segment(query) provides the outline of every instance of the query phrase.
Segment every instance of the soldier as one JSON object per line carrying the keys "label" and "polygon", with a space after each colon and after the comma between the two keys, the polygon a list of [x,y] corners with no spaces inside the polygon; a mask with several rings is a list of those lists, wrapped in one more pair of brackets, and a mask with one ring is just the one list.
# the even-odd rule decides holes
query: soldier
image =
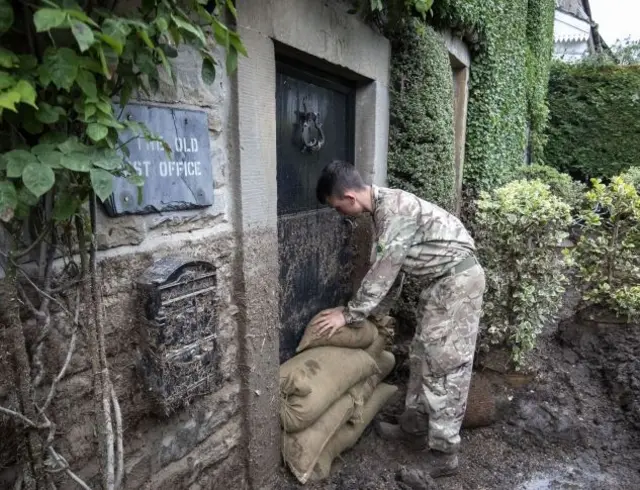
{"label": "soldier", "polygon": [[399,476],[407,483],[417,480],[457,474],[461,424],[465,412],[485,283],[484,271],[474,256],[475,248],[474,241],[459,220],[448,212],[405,191],[366,185],[353,165],[335,160],[323,169],[316,188],[318,201],[329,205],[343,215],[358,216],[366,212],[372,214],[375,231],[375,260],[355,295],[345,308],[340,307],[325,311],[314,323],[317,333],[330,336],[346,325],[351,326],[370,316],[377,318],[386,315],[402,284],[401,272],[416,276],[423,287],[418,307],[418,324],[410,350],[410,374],[404,412],[399,418],[399,424],[378,423],[376,427],[381,438],[402,441],[416,447],[429,447],[429,464],[426,473],[406,471]]}

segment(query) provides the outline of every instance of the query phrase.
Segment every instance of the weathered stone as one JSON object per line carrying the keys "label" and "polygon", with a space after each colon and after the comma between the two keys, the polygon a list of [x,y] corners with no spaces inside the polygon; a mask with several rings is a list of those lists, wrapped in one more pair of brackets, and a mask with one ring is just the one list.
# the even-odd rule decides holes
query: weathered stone
{"label": "weathered stone", "polygon": [[[223,107],[228,97],[228,86],[229,80],[225,72],[225,57],[221,48],[216,46],[212,51],[217,62],[216,79],[211,85],[206,84],[202,79],[201,73],[202,57],[196,49],[184,44],[179,47],[179,56],[171,61],[177,78],[175,86],[164,70],[160,70],[161,81],[159,91],[151,96],[151,101],[161,102],[165,104],[177,104],[212,108],[216,110]],[[144,100],[146,96],[138,93],[138,100]]]}
{"label": "weathered stone", "polygon": [[158,444],[154,466],[163,467],[169,463],[180,459],[187,455],[195,447],[215,432],[236,413],[239,407],[239,385],[228,385],[215,394],[205,398],[191,409],[188,418],[183,416],[171,426],[164,430],[161,440]]}
{"label": "weathered stone", "polygon": [[241,418],[237,417],[225,425],[201,444],[179,460],[162,467],[155,471],[148,485],[155,490],[165,489],[170,490],[188,488],[198,479],[199,475],[204,469],[212,466],[226,458],[230,453],[240,443],[240,428]]}
{"label": "weathered stone", "polygon": [[147,451],[141,450],[134,454],[128,456],[125,462],[126,488],[131,489],[141,489],[152,473],[151,470],[151,453]]}
{"label": "weathered stone", "polygon": [[146,233],[144,219],[138,216],[126,216],[115,218],[110,218],[99,212],[97,237],[98,249],[103,250],[128,245],[138,245],[143,242]]}
{"label": "weathered stone", "polygon": [[164,234],[191,231],[208,227],[221,223],[228,223],[227,206],[227,192],[223,189],[217,189],[213,191],[214,201],[212,207],[197,212],[189,211],[171,213],[153,216],[152,220],[149,226],[149,231],[161,230]]}
{"label": "weathered stone", "polygon": [[[227,149],[221,145],[220,141],[212,138],[211,145],[211,158],[218,161],[227,161],[228,157]],[[224,165],[214,166],[214,189],[219,189],[227,185],[227,167]],[[214,205],[215,205],[217,196],[214,193]]]}

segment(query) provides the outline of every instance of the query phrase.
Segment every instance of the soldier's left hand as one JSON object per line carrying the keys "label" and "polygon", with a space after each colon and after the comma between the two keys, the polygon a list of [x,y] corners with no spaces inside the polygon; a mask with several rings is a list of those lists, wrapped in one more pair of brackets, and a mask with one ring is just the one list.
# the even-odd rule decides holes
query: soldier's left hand
{"label": "soldier's left hand", "polygon": [[320,313],[316,319],[312,324],[312,327],[317,335],[322,337],[326,335],[329,338],[346,325],[346,321],[343,312],[341,308],[337,308],[324,311]]}

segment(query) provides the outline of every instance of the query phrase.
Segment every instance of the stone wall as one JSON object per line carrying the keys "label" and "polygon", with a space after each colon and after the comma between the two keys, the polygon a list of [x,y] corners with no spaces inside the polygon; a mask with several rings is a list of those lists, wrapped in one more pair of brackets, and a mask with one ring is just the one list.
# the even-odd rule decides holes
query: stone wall
{"label": "stone wall", "polygon": [[[140,97],[136,102],[179,108],[205,110],[208,116],[211,161],[213,166],[214,204],[205,209],[113,218],[101,214],[99,244],[103,252],[101,266],[110,351],[116,385],[125,420],[127,488],[173,489],[180,488],[212,488],[206,482],[221,480],[235,489],[245,486],[244,456],[239,444],[242,436],[241,390],[238,368],[239,341],[237,311],[234,295],[234,284],[237,242],[232,215],[232,190],[229,177],[229,152],[233,150],[234,130],[230,117],[232,81],[224,71],[224,52],[217,52],[218,74],[214,83],[209,86],[202,81],[200,73],[201,60],[197,52],[185,46],[174,63],[174,70],[178,75],[177,85],[166,83],[150,100]],[[136,366],[138,342],[138,295],[134,288],[135,281],[154,260],[172,254],[184,255],[214,263],[217,275],[216,303],[219,307],[216,329],[220,361],[221,383],[218,391],[195,400],[193,404],[164,419],[150,415],[152,411]],[[67,435],[75,458],[83,458],[91,454],[92,427],[74,425]],[[89,465],[82,473],[88,476],[92,469]],[[85,453],[78,439],[85,440]]]}
{"label": "stone wall", "polygon": [[[178,79],[176,86],[163,82],[160,91],[149,98],[142,96],[132,102],[176,108],[202,110],[207,113],[214,188],[214,205],[203,209],[111,218],[101,211],[98,217],[99,266],[104,300],[108,357],[115,387],[123,411],[126,489],[161,489],[264,488],[280,464],[278,409],[279,273],[278,254],[275,115],[275,52],[285,46],[308,54],[312,63],[322,63],[358,82],[356,98],[356,163],[370,182],[385,184],[388,123],[388,71],[390,50],[387,40],[347,12],[348,6],[343,0],[238,0],[238,29],[249,51],[249,58],[240,58],[237,76],[227,77],[223,51],[217,51],[217,78],[210,87],[201,80],[199,55],[185,46],[173,62]],[[216,389],[166,417],[155,415],[139,369],[141,295],[134,284],[157,259],[174,254],[214,263],[217,274],[216,296],[220,383]],[[80,336],[73,360],[52,407],[58,429],[56,446],[80,477],[97,486],[96,431],[90,362],[86,342]],[[49,373],[57,373],[64,362],[69,338],[54,332],[47,348]],[[362,226],[358,235],[364,251],[359,258],[360,270],[368,259],[368,226]],[[0,469],[0,488],[10,487],[15,477],[15,469]],[[298,26],[291,32],[285,26]]]}
{"label": "stone wall", "polygon": [[[159,92],[150,99],[141,96],[131,102],[206,111],[208,118],[210,153],[213,170],[214,204],[204,209],[112,218],[100,210],[98,217],[99,264],[106,321],[107,353],[123,416],[126,476],[125,489],[155,489],[212,488],[215,481],[224,481],[228,488],[246,488],[245,454],[240,443],[242,437],[241,386],[238,370],[239,358],[238,308],[235,299],[238,238],[234,231],[232,187],[230,183],[230,154],[233,150],[237,135],[231,114],[233,81],[224,71],[224,52],[217,51],[218,75],[212,86],[205,85],[200,76],[201,61],[197,53],[185,46],[175,61],[174,70],[178,75],[177,84],[163,83]],[[168,417],[155,416],[138,368],[140,339],[140,294],[135,285],[142,274],[157,259],[171,254],[184,255],[213,263],[216,269],[217,347],[221,357],[218,366],[221,382],[214,392],[195,399],[191,405],[180,409]],[[51,409],[57,426],[56,448],[63,454],[80,477],[98,487],[95,430],[96,423],[92,391],[91,368],[86,340],[80,335],[75,355]],[[54,328],[47,350],[47,365],[51,373],[57,373],[64,362],[68,340]],[[10,469],[0,473],[0,487],[13,480],[14,472]]]}

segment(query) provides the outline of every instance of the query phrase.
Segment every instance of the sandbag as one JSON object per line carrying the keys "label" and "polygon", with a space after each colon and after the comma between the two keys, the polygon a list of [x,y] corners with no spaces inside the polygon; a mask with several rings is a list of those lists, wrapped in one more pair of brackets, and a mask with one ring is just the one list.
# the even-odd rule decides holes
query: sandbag
{"label": "sandbag", "polygon": [[483,427],[493,424],[498,418],[497,414],[498,410],[496,399],[496,395],[490,381],[486,377],[474,373],[472,377],[468,395],[466,412],[462,424],[462,428],[469,429]]}
{"label": "sandbag", "polygon": [[361,421],[357,423],[348,422],[339,428],[325,446],[322,452],[318,458],[311,474],[308,480],[315,482],[325,479],[330,475],[332,463],[336,457],[346,450],[354,446],[361,436],[365,429],[371,422],[375,416],[387,402],[397,392],[397,387],[392,385],[382,383],[375,389],[364,408]]}
{"label": "sandbag", "polygon": [[345,394],[337,401],[309,427],[300,432],[292,433],[283,433],[283,459],[297,479],[303,484],[307,482],[319,457],[322,453],[326,445],[339,428],[345,424],[353,412],[354,404],[353,399],[349,394]]}
{"label": "sandbag", "polygon": [[373,342],[365,350],[369,355],[375,359],[377,359],[380,355],[385,349],[387,345],[387,341],[384,335],[377,335]]}
{"label": "sandbag", "polygon": [[298,432],[308,427],[315,421],[339,398],[346,393],[348,389],[379,371],[376,361],[363,350],[337,347],[319,347],[302,352],[290,359],[280,366],[280,389],[281,397],[280,418],[283,429],[287,432]]}
{"label": "sandbag", "polygon": [[395,356],[390,352],[384,351],[376,358],[376,362],[380,371],[379,373],[374,374],[362,382],[352,387],[349,391],[354,400],[354,412],[349,421],[355,423],[362,420],[364,406],[371,396],[378,384],[390,374],[395,365]]}
{"label": "sandbag", "polygon": [[296,352],[301,352],[310,348],[322,346],[329,346],[364,349],[371,345],[378,335],[378,329],[376,325],[369,321],[365,320],[356,324],[352,327],[348,326],[342,328],[331,337],[324,336],[320,337],[311,326],[315,319],[323,312],[320,312],[310,321],[306,328],[302,338],[298,345]]}

